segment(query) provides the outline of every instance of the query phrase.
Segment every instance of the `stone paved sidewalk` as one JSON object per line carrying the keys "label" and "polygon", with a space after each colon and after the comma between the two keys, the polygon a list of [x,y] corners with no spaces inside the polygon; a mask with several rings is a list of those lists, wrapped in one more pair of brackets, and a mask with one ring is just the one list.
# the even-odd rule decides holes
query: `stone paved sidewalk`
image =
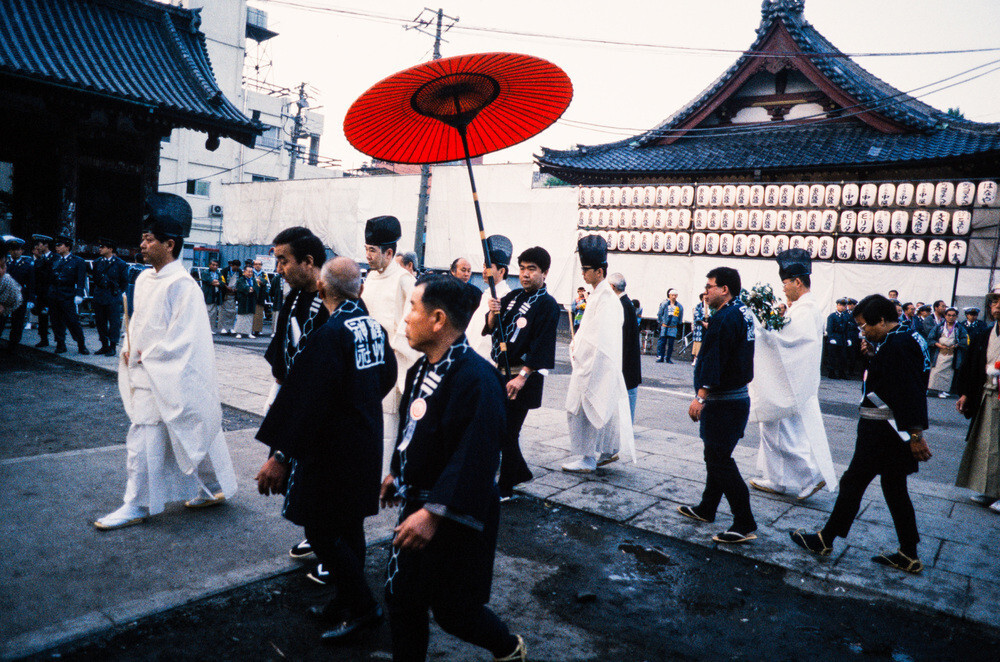
{"label": "stone paved sidewalk", "polygon": [[[942,612],[992,627],[1000,627],[1000,560],[989,542],[1000,532],[1000,517],[969,502],[970,491],[913,477],[909,482],[921,534],[920,555],[926,567],[921,576],[908,575],[873,564],[869,557],[897,546],[894,529],[877,483],[872,482],[848,540],[838,539],[833,555],[823,559],[806,554],[792,543],[787,534],[797,528],[820,529],[833,506],[835,494],[823,490],[804,502],[790,496],[766,495],[751,489],[752,507],[759,526],[758,539],[745,545],[723,547],[728,551],[788,569],[788,580],[800,583],[820,581],[833,586],[850,587],[931,612]],[[570,450],[564,411],[546,407],[530,412],[521,435],[522,449],[537,478],[521,487],[523,493],[702,546],[716,546],[710,535],[726,529],[729,513],[724,499],[716,524],[697,524],[678,515],[677,505],[698,503],[705,479],[701,442],[692,423],[676,431],[669,422],[686,420],[687,400],[678,399],[676,411],[663,412],[663,427],[636,426],[637,463],[619,461],[590,476],[567,474],[558,469]],[[260,414],[272,382],[262,355],[267,339],[259,339],[252,344],[217,340],[216,351],[223,400],[227,405]],[[740,445],[733,454],[745,478],[756,475],[756,450]],[[113,370],[117,361],[106,357],[80,356],[72,350],[64,357]],[[559,388],[565,377],[549,379],[546,389]],[[840,416],[826,426],[851,424]],[[36,336],[28,332],[24,342]],[[838,474],[846,467],[837,465]]]}

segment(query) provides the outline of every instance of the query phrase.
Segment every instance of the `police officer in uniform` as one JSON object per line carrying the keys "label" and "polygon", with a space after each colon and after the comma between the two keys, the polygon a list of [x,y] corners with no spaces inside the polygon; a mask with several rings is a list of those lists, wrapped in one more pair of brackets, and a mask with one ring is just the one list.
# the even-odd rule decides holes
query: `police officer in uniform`
{"label": "police officer in uniform", "polygon": [[119,338],[122,313],[122,294],[128,284],[128,267],[114,252],[116,244],[113,240],[102,238],[98,241],[100,257],[91,264],[91,292],[95,315],[95,320],[102,347],[95,354],[112,356],[116,354],[116,346]]}
{"label": "police officer in uniform", "polygon": [[90,353],[86,346],[85,339],[78,317],[76,306],[83,302],[87,275],[87,264],[83,259],[71,253],[73,242],[68,236],[58,235],[54,242],[58,256],[52,266],[52,283],[49,295],[53,331],[56,341],[56,353],[65,353],[67,349],[65,339],[67,328],[77,344],[79,353],[85,355]]}
{"label": "police officer in uniform", "polygon": [[53,278],[52,272],[54,263],[58,257],[52,250],[53,242],[52,237],[41,234],[35,234],[31,236],[34,244],[34,258],[33,262],[35,289],[34,311],[38,319],[38,332],[40,340],[34,347],[48,347],[49,315],[49,294]]}
{"label": "police officer in uniform", "polygon": [[850,354],[852,329],[853,323],[847,319],[847,298],[841,298],[836,301],[836,311],[828,315],[826,327],[827,344],[828,376],[832,379],[840,378],[844,379],[848,378],[850,368],[851,354]]}
{"label": "police officer in uniform", "polygon": [[[970,345],[972,345],[976,337],[987,332],[990,326],[984,321],[978,318],[980,313],[979,308],[973,307],[967,307],[963,310],[966,316],[966,321],[959,322],[966,328]],[[10,273],[10,266],[8,270]]]}
{"label": "police officer in uniform", "polygon": [[[12,348],[20,342],[24,328],[27,311],[33,307],[32,301],[34,286],[34,271],[32,258],[23,255],[24,240],[8,235],[5,242],[9,255],[7,263],[7,272],[19,285],[23,303],[11,313],[11,331],[9,337],[9,347]],[[2,322],[0,322],[0,333],[2,333]]]}

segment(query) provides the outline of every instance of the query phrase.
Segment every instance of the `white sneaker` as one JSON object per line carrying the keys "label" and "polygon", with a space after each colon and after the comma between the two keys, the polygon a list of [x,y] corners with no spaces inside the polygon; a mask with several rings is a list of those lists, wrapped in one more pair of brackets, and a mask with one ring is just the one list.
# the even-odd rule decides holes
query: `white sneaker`
{"label": "white sneaker", "polygon": [[242,339],[242,335],[240,334],[236,334],[235,337],[237,339]]}
{"label": "white sneaker", "polygon": [[252,334],[248,334],[247,337],[249,339],[255,339],[256,337],[256,335]]}
{"label": "white sneaker", "polygon": [[226,329],[224,328],[219,331],[219,334],[224,335],[226,335],[230,332]]}
{"label": "white sneaker", "polygon": [[565,463],[561,466],[562,471],[573,473],[593,473],[597,467],[597,460],[592,456],[579,456],[576,460]]}
{"label": "white sneaker", "polygon": [[139,506],[132,504],[125,504],[117,510],[101,518],[94,522],[94,526],[100,530],[111,530],[126,527],[144,522],[148,516],[148,508]]}
{"label": "white sneaker", "polygon": [[800,491],[796,498],[799,500],[807,499],[826,486],[826,481],[822,479],[818,479],[815,483],[808,485]]}
{"label": "white sneaker", "polygon": [[989,509],[995,512],[1000,513],[1000,500],[997,500],[989,506]]}
{"label": "white sneaker", "polygon": [[751,479],[748,484],[753,488],[763,492],[781,495],[785,493],[784,488],[769,480],[765,479]]}

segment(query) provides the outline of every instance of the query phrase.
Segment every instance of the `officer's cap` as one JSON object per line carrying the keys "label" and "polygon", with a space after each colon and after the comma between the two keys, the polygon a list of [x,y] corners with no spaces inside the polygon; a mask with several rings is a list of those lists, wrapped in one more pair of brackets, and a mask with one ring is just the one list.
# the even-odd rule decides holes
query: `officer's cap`
{"label": "officer's cap", "polygon": [[384,247],[395,243],[401,238],[401,228],[399,220],[393,216],[377,216],[367,220],[365,228],[365,245]]}
{"label": "officer's cap", "polygon": [[181,196],[168,193],[154,193],[147,197],[145,203],[143,226],[144,231],[169,238],[182,239],[189,235],[192,222],[192,211],[188,202]]}
{"label": "officer's cap", "polygon": [[229,266],[241,266],[242,262],[238,259],[232,259],[228,261]]}
{"label": "officer's cap", "polygon": [[597,268],[607,265],[607,243],[605,239],[598,235],[587,235],[578,239],[578,251],[582,267]]}
{"label": "officer's cap", "polygon": [[72,238],[67,235],[63,234],[59,234],[54,237],[54,245],[63,244],[72,247],[74,242]]}
{"label": "officer's cap", "polygon": [[840,298],[836,300],[836,304],[839,305],[847,305],[848,301],[847,298]]}
{"label": "officer's cap", "polygon": [[512,257],[513,247],[510,239],[502,235],[497,234],[489,236],[486,241],[489,251],[491,263],[500,266],[509,266]]}
{"label": "officer's cap", "polygon": [[31,238],[32,238],[33,243],[46,243],[50,248],[53,244],[53,238],[50,236],[42,234],[33,234]]}
{"label": "officer's cap", "polygon": [[811,257],[809,251],[801,248],[793,248],[780,252],[776,257],[779,267],[779,276],[781,280],[810,275],[811,273]]}
{"label": "officer's cap", "polygon": [[0,242],[6,246],[11,248],[20,247],[25,244],[24,240],[12,235],[4,235],[0,238]]}
{"label": "officer's cap", "polygon": [[964,309],[964,313],[968,315],[974,315],[978,316],[980,312],[980,309],[976,307],[967,307],[965,308]]}
{"label": "officer's cap", "polygon": [[113,250],[117,248],[117,243],[115,240],[103,237],[98,239],[98,245],[110,248]]}

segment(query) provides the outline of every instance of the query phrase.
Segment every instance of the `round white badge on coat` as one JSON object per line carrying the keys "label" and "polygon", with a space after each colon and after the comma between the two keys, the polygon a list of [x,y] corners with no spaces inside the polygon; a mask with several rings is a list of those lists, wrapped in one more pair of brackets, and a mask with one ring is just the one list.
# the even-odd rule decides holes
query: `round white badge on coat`
{"label": "round white badge on coat", "polygon": [[520,329],[526,328],[527,324],[527,319],[523,317],[520,317],[516,322],[516,327]]}
{"label": "round white badge on coat", "polygon": [[427,410],[427,404],[425,398],[418,398],[411,403],[409,410],[410,417],[414,420],[419,420],[423,418]]}

